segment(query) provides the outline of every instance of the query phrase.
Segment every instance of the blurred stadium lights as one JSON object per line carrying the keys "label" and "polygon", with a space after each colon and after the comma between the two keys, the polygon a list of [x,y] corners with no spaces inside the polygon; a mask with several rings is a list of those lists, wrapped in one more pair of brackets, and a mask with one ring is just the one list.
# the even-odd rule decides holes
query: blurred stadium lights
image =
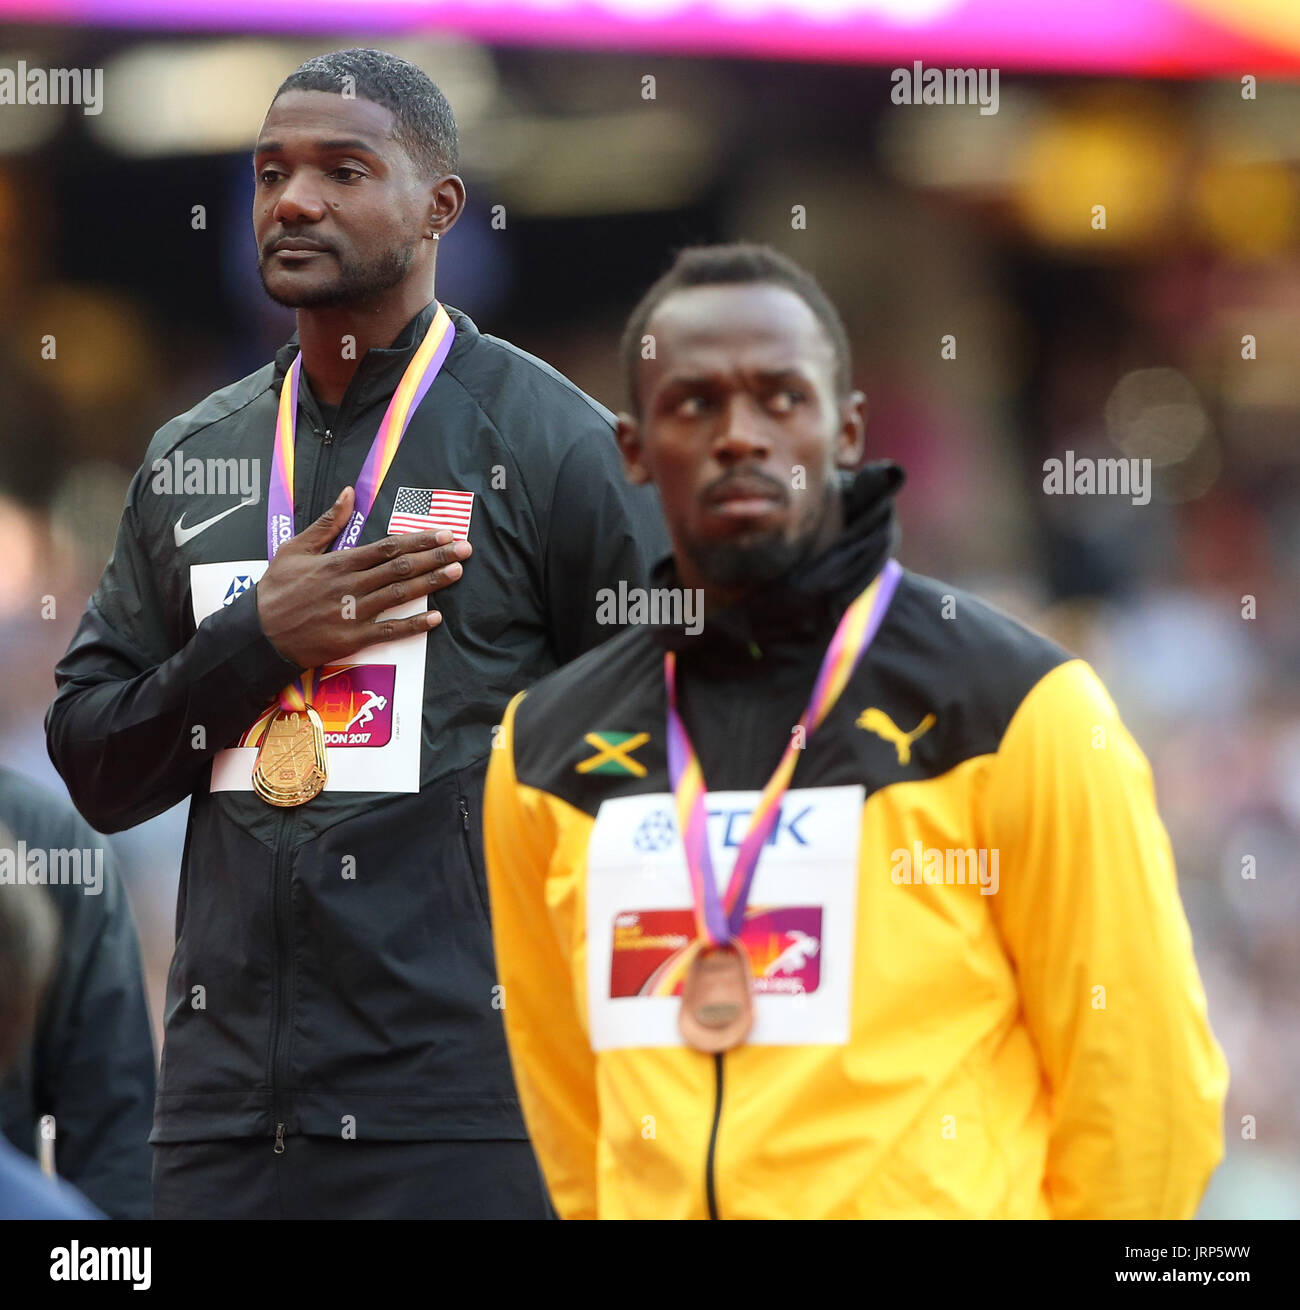
{"label": "blurred stadium lights", "polygon": [[101,287],[64,284],[40,284],[24,307],[24,320],[38,324],[57,342],[76,343],[76,349],[64,349],[57,355],[58,367],[53,369],[37,350],[28,350],[18,357],[34,378],[57,393],[70,416],[96,413],[105,407],[127,402],[144,387],[155,355],[139,308],[126,296]]}
{"label": "blurred stadium lights", "polygon": [[[1028,233],[1045,246],[1069,249],[1075,257],[1107,259],[1159,241],[1168,245],[1171,231],[1193,234],[1233,257],[1260,260],[1284,254],[1300,233],[1300,176],[1293,164],[1300,159],[1300,88],[1269,85],[1265,99],[1279,102],[1260,109],[1261,130],[1257,134],[1254,103],[1241,115],[1231,101],[1242,104],[1237,83],[1200,101],[1190,126],[1181,121],[1187,110],[1160,87],[1145,90],[1109,83],[1096,85],[1080,100],[1060,91],[1057,105],[1035,87],[1004,86],[998,115],[979,118],[962,105],[931,106],[924,115],[885,114],[880,145],[882,158],[900,180],[916,187],[966,192],[966,198],[1010,193]],[[1092,206],[1106,205],[1106,230],[1092,227]]]}
{"label": "blurred stadium lights", "polygon": [[[1300,279],[1293,273],[1290,278],[1282,278],[1280,289],[1297,297],[1290,303],[1262,303],[1234,308],[1222,316],[1222,328],[1227,343],[1222,357],[1229,361],[1219,381],[1220,396],[1227,405],[1243,408],[1300,410],[1300,370],[1293,350],[1278,352],[1269,351],[1241,368],[1240,345],[1242,338],[1248,334],[1264,341],[1294,342],[1300,338]],[[1252,443],[1260,453],[1271,443],[1284,448],[1295,459],[1296,444],[1293,420],[1273,431],[1252,432]]]}
{"label": "blurred stadium lights", "polygon": [[1255,100],[1243,99],[1239,81],[1226,79],[1204,82],[1195,88],[1195,115],[1200,133],[1207,136],[1220,132],[1230,136],[1235,157],[1244,162],[1258,160],[1267,162],[1277,159],[1300,161],[1300,83],[1273,81],[1261,84]]}
{"label": "blurred stadium lights", "polygon": [[[104,144],[125,155],[137,157],[239,152],[250,149],[267,106],[286,75],[312,55],[353,44],[374,42],[372,36],[332,41],[285,41],[254,38],[238,40],[144,43],[129,47],[106,64],[104,113],[87,119],[92,133]],[[395,41],[386,47],[420,65],[434,78],[455,106],[459,125],[470,129],[492,101],[496,90],[495,67],[490,53],[481,46],[455,39],[446,41]]]}
{"label": "blurred stadium lights", "polygon": [[[1071,248],[1075,255],[1104,259],[1118,252],[1166,241],[1180,173],[1184,167],[1188,141],[1171,120],[1171,111],[1158,96],[1111,85],[1078,102],[1067,103],[1045,116],[1029,139],[1021,161],[1016,200],[1022,218],[1031,233],[1046,244]],[[1093,227],[1093,209],[1105,206],[1105,229]]]}
{"label": "blurred stadium lights", "polygon": [[502,118],[486,124],[473,138],[474,156],[493,160],[500,192],[509,208],[525,216],[554,217],[663,211],[681,208],[694,201],[711,179],[716,153],[716,134],[705,121],[675,110],[649,106],[623,112],[583,116]]}
{"label": "blurred stadium lights", "polygon": [[[498,178],[505,202],[522,215],[553,217],[666,210],[691,202],[705,184],[716,155],[717,132],[707,118],[639,100],[639,77],[624,74],[615,86],[607,76],[597,88],[587,83],[580,99],[591,112],[557,115],[505,103],[491,51],[470,41],[422,39],[385,41],[385,48],[420,65],[438,84],[455,107],[466,170]],[[103,115],[89,119],[90,132],[104,145],[132,157],[242,152],[250,148],[266,106],[287,74],[316,52],[375,39],[360,35],[321,42],[250,39],[133,45],[111,60],[105,71],[106,87],[127,89],[127,94],[106,95]],[[573,99],[581,79],[570,79],[568,87],[546,87],[548,103]],[[630,103],[637,107],[614,111],[610,105]]]}
{"label": "blurred stadium lights", "polygon": [[1209,419],[1194,386],[1181,372],[1170,368],[1149,368],[1131,371],[1119,379],[1106,402],[1104,412],[1108,435],[1127,457],[1150,459],[1156,468],[1186,459],[1209,430]]}
{"label": "blurred stadium lights", "polygon": [[1173,368],[1150,368],[1131,371],[1118,380],[1105,404],[1104,415],[1108,436],[1126,457],[1150,460],[1153,473],[1153,498],[1164,503],[1178,503],[1197,499],[1211,489],[1222,468],[1222,451],[1198,392],[1186,376]]}
{"label": "blurred stadium lights", "polygon": [[[65,113],[81,111],[77,110],[63,110],[52,113],[47,105],[5,104],[0,115],[0,155],[19,153],[38,148],[51,140],[58,130]],[[0,68],[15,69],[23,62],[32,67],[42,67],[54,61],[31,49],[0,51]]]}
{"label": "blurred stadium lights", "polygon": [[192,44],[141,44],[130,48],[106,64],[104,112],[89,126],[93,136],[124,155],[137,156],[231,152],[249,146],[265,108],[290,64],[272,43],[253,40]]}
{"label": "blurred stadium lights", "polygon": [[880,148],[883,159],[900,180],[919,187],[1003,190],[1018,181],[1020,174],[1018,163],[1044,111],[1043,95],[1028,86],[1004,86],[1000,89],[998,114],[990,116],[975,115],[965,105],[933,105],[923,114],[895,112],[884,115]]}
{"label": "blurred stadium lights", "polygon": [[40,533],[36,516],[30,509],[4,494],[0,494],[0,556],[6,563],[0,574],[0,618],[31,611],[31,597],[37,590],[36,584]]}
{"label": "blurred stadium lights", "polygon": [[1295,169],[1279,161],[1267,162],[1257,159],[1243,161],[1235,145],[1219,141],[1212,156],[1198,174],[1193,193],[1200,231],[1224,252],[1237,257],[1265,259],[1284,253],[1295,239],[1300,203]]}
{"label": "blurred stadium lights", "polygon": [[1205,436],[1196,445],[1186,459],[1165,467],[1154,469],[1152,494],[1154,500],[1169,504],[1184,503],[1200,499],[1208,493],[1217,481],[1223,469],[1223,447],[1213,430],[1207,430]]}

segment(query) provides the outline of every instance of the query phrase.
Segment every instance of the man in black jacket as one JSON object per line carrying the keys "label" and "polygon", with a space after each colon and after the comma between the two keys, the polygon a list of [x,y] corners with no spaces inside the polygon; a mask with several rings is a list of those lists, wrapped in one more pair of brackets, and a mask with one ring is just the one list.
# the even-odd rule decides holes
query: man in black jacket
{"label": "man in black jacket", "polygon": [[150,1153],[148,1143],[154,1096],[155,1058],[135,928],[110,847],[65,801],[6,767],[0,770],[0,894],[43,884],[56,910],[61,930],[53,974],[41,1006],[33,1039],[18,1052],[15,1064],[0,1082],[0,1132],[21,1151],[34,1156],[42,1118],[51,1115],[56,1169],[111,1218],[142,1219],[150,1217]]}
{"label": "man in black jacket", "polygon": [[50,753],[84,815],[104,832],[133,825],[192,795],[155,1120],[154,1212],[160,1217],[512,1217],[547,1213],[510,1077],[491,948],[479,811],[493,729],[510,694],[602,640],[596,592],[639,579],[667,543],[654,504],[623,485],[610,414],[547,366],[434,300],[435,251],[464,208],[452,113],[437,88],[413,65],[376,51],[346,51],[310,60],[281,86],[256,143],[254,221],[262,280],[271,297],[298,310],[298,334],[268,367],[214,394],[158,431],[130,490],[115,552],[56,676],[59,692],[46,718]]}
{"label": "man in black jacket", "polygon": [[[29,1046],[37,1025],[37,1014],[55,968],[59,933],[58,916],[43,886],[0,881],[0,1033],[0,1077],[10,1072],[13,1061]],[[0,1221],[19,1219],[72,1220],[104,1217],[81,1194],[44,1176],[35,1163],[0,1135]],[[0,849],[12,849],[19,841],[0,825]]]}

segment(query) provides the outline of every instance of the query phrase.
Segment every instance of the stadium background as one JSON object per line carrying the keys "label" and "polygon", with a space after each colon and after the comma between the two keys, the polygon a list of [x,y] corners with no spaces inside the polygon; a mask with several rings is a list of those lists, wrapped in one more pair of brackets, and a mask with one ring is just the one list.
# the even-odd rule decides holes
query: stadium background
{"label": "stadium background", "polygon": [[[869,454],[897,458],[910,472],[901,500],[903,563],[986,595],[1095,663],[1152,763],[1217,1034],[1232,1065],[1224,1161],[1201,1208],[1203,1217],[1300,1217],[1300,682],[1300,83],[1300,21],[1286,4],[1148,0],[1041,7],[1014,0],[908,0],[774,7],[758,2],[396,4],[283,6],[78,3],[0,3],[0,67],[103,67],[104,111],[0,105],[0,761],[62,789],[45,753],[41,720],[60,655],[109,551],[128,480],[155,428],[215,388],[260,366],[293,326],[260,292],[251,237],[249,145],[278,82],[309,54],[350,45],[378,44],[419,62],[445,90],[459,118],[470,207],[441,252],[438,293],[489,330],[541,355],[614,409],[623,401],[615,347],[626,311],[681,244],[738,238],[767,240],[814,270],[844,313],[870,411]],[[114,839],[143,940],[155,1023],[161,1014],[185,806]],[[1078,455],[1150,457],[1156,472],[1152,501],[1042,494],[1043,460],[1071,449]],[[891,68],[926,65],[998,67],[999,109],[891,104]],[[1107,230],[1091,228],[1091,205],[1107,205]],[[58,339],[57,362],[40,357],[45,333]],[[943,335],[956,336],[956,359],[941,358]]]}

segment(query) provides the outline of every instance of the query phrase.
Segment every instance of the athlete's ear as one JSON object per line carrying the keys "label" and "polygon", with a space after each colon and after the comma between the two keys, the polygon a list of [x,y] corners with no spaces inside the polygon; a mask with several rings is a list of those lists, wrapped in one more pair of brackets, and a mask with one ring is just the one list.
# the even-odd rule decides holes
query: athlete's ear
{"label": "athlete's ear", "polygon": [[645,485],[651,481],[650,473],[644,464],[642,458],[643,453],[639,421],[627,412],[620,412],[617,417],[616,439],[624,461],[626,479],[634,485]]}
{"label": "athlete's ear", "polygon": [[835,460],[839,467],[854,468],[861,462],[865,449],[865,428],[867,420],[867,398],[862,391],[852,391],[841,403],[840,426],[836,441]]}
{"label": "athlete's ear", "polygon": [[426,221],[426,235],[432,239],[447,234],[456,223],[464,209],[466,201],[466,189],[463,180],[455,174],[449,174],[437,179],[429,189],[429,205]]}

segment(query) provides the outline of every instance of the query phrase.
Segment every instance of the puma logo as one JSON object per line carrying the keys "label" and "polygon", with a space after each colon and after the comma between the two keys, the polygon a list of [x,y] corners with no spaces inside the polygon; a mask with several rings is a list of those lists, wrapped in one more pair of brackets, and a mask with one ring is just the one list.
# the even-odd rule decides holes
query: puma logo
{"label": "puma logo", "polygon": [[910,764],[912,743],[927,732],[938,721],[933,712],[926,715],[912,732],[904,733],[883,710],[872,707],[863,711],[856,721],[856,726],[872,733],[895,745],[900,766]]}

